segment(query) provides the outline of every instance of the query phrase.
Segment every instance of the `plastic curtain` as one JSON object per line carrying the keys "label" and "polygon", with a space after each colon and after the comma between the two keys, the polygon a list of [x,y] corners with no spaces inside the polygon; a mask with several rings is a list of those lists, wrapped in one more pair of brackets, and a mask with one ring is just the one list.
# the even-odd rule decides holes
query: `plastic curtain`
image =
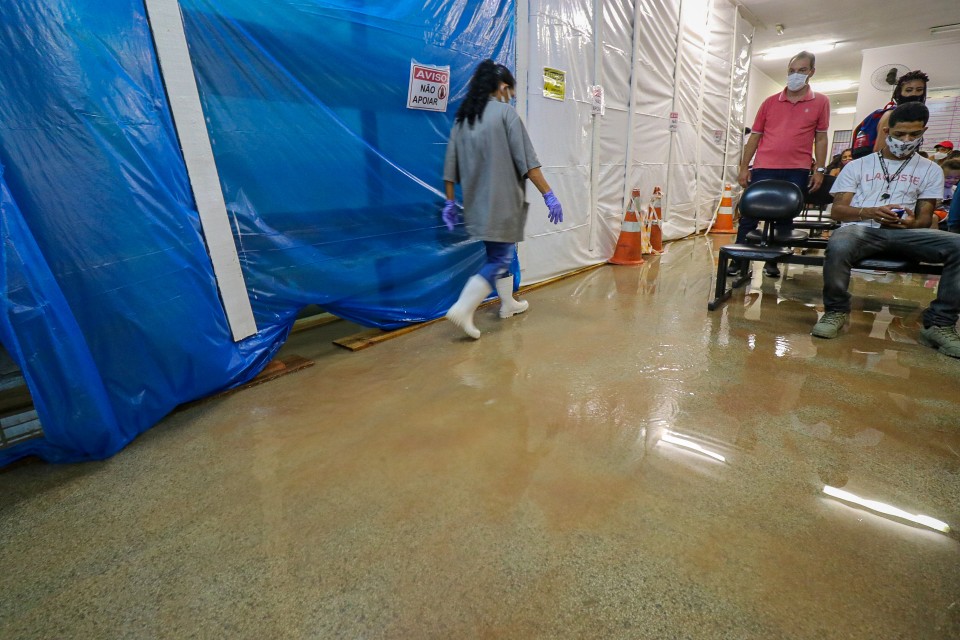
{"label": "plastic curtain", "polygon": [[[528,94],[526,122],[545,176],[564,207],[564,220],[558,227],[548,222],[545,207],[536,195],[536,190],[528,187],[529,212],[526,241],[520,245],[523,281],[538,281],[569,271],[577,267],[602,261],[613,252],[598,252],[594,245],[596,212],[590,187],[594,138],[589,85],[595,84],[594,0],[529,0],[529,41]],[[565,96],[563,100],[547,99],[543,94],[544,67],[563,71],[565,75]]]}
{"label": "plastic curtain", "polygon": [[[439,221],[439,187],[444,146],[456,106],[475,63],[486,56],[509,62],[513,56],[513,10],[509,1],[436,2],[192,1],[181,3],[194,65],[259,332],[239,344],[232,341],[220,302],[166,99],[142,2],[125,0],[1,0],[0,49],[7,66],[0,76],[0,161],[3,165],[0,340],[24,370],[45,434],[0,451],[0,465],[33,453],[53,462],[97,459],[111,455],[179,404],[249,380],[268,362],[285,338],[299,307],[312,302],[371,326],[391,326],[438,316],[482,259],[482,249],[459,230],[448,234]],[[446,114],[405,110],[410,60],[452,67],[451,106]]]}
{"label": "plastic curtain", "polygon": [[[295,308],[315,302],[336,315],[370,326],[393,328],[438,317],[454,302],[462,284],[482,264],[482,247],[458,228],[451,234],[440,221],[442,160],[455,109],[478,62],[488,56],[513,65],[513,4],[507,1],[337,2],[257,0],[181,0],[188,38],[228,210],[236,231],[240,259],[259,325],[286,322]],[[451,105],[446,114],[406,109],[411,60],[451,68]]]}
{"label": "plastic curtain", "polygon": [[674,109],[675,83],[680,6],[679,0],[636,0],[636,28],[634,44],[634,86],[631,129],[627,133],[628,143],[632,149],[632,160],[627,173],[627,188],[639,188],[642,202],[648,199],[657,185],[666,190],[672,158],[671,149],[673,135],[670,130],[670,114]]}
{"label": "plastic curtain", "polygon": [[[565,206],[565,220],[559,229],[550,226],[533,196],[527,240],[521,246],[524,281],[537,281],[610,258],[631,189],[638,188],[645,204],[657,185],[665,189],[664,239],[677,239],[704,229],[711,220],[731,170],[738,163],[750,40],[735,7],[723,0],[529,0],[528,125],[549,182]],[[566,71],[566,99],[560,102],[543,96],[543,67]],[[592,116],[589,85],[603,85],[607,107],[604,116]],[[670,112],[678,112],[677,131],[670,130]]]}

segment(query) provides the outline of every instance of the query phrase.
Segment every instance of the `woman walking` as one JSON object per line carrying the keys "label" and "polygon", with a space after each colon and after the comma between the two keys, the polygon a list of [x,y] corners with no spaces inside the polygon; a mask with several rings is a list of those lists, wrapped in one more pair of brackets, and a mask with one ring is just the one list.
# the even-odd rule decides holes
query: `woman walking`
{"label": "woman walking", "polygon": [[444,170],[446,202],[443,211],[443,220],[451,231],[457,221],[454,186],[458,181],[462,186],[464,205],[464,219],[468,233],[485,244],[487,259],[480,271],[468,280],[455,304],[445,316],[472,338],[480,338],[480,332],[474,324],[474,312],[492,290],[496,290],[501,300],[500,317],[505,318],[527,311],[528,302],[513,299],[513,278],[509,271],[515,252],[516,243],[522,240],[528,206],[524,199],[524,182],[528,177],[541,193],[549,210],[548,218],[555,224],[562,222],[562,207],[542,175],[541,166],[523,123],[509,102],[515,94],[515,80],[507,68],[488,59],[480,63],[470,81],[467,95],[457,112],[447,148]]}

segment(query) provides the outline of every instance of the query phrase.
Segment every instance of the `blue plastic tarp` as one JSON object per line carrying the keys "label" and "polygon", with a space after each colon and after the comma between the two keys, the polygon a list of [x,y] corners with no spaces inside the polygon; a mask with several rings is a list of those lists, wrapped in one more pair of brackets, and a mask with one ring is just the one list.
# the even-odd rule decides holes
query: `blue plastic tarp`
{"label": "blue plastic tarp", "polygon": [[[182,0],[185,28],[236,244],[258,328],[257,335],[234,344],[224,315],[166,97],[143,3],[126,0],[1,0],[0,52],[7,68],[0,76],[0,151],[3,223],[0,339],[25,373],[45,435],[0,451],[0,465],[32,453],[52,461],[96,460],[113,454],[179,404],[248,381],[266,364],[283,342],[300,307],[313,303],[368,326],[388,328],[436,317],[452,303],[462,283],[482,262],[482,249],[459,229],[449,233],[439,220],[441,162],[452,117],[473,67],[486,56],[510,63],[514,55],[513,3],[508,0],[380,3],[261,0]],[[410,61],[451,66],[451,104],[447,114],[405,109]]]}

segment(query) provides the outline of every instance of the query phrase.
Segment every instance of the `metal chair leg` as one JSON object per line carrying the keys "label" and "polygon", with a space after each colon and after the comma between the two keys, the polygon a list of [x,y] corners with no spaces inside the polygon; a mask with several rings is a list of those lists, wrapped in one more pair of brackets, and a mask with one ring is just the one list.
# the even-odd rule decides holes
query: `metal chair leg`
{"label": "metal chair leg", "polygon": [[714,299],[708,302],[708,310],[713,311],[724,303],[732,295],[732,289],[727,290],[726,285],[727,275],[727,271],[730,260],[729,256],[721,251],[719,255],[717,277],[716,275],[715,295]]}

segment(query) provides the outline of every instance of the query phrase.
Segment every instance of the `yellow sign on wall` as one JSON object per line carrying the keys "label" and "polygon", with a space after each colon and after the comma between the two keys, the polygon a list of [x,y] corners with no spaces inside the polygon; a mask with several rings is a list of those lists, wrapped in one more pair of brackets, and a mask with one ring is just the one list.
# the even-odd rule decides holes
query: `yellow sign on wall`
{"label": "yellow sign on wall", "polygon": [[545,98],[561,101],[565,100],[565,71],[544,67],[543,72],[543,94]]}

